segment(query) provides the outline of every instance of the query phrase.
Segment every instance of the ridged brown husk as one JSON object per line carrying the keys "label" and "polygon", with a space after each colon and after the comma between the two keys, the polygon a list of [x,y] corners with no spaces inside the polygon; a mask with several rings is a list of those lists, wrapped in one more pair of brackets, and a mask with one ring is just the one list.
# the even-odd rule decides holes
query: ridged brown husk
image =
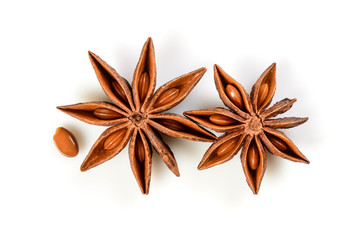
{"label": "ridged brown husk", "polygon": [[215,131],[225,133],[216,140],[210,147],[205,154],[198,167],[199,171],[225,162],[231,159],[242,149],[240,157],[247,182],[254,194],[258,193],[262,179],[264,175],[267,164],[267,159],[265,149],[267,149],[270,153],[295,162],[309,163],[306,157],[302,154],[291,140],[283,133],[277,130],[279,128],[289,128],[297,126],[307,121],[309,118],[298,118],[292,117],[272,119],[278,115],[285,112],[291,108],[296,99],[284,99],[268,108],[274,95],[276,87],[276,63],[269,66],[255,83],[249,96],[242,86],[217,65],[214,66],[214,75],[216,87],[219,93],[220,98],[229,109],[219,108],[214,108],[190,111],[184,113],[185,116],[206,127]]}
{"label": "ridged brown husk", "polygon": [[102,88],[113,103],[101,102],[90,102],[58,107],[62,111],[86,123],[110,127],[105,130],[96,141],[81,166],[81,171],[85,171],[98,165],[114,157],[129,143],[129,154],[130,164],[138,184],[143,194],[149,194],[152,157],[152,146],[168,167],[176,176],[180,175],[175,157],[169,147],[163,140],[160,133],[173,137],[182,138],[194,141],[205,141],[210,142],[217,140],[215,136],[192,121],[180,115],[171,113],[161,113],[177,105],[186,97],[201,78],[207,69],[202,68],[176,78],[162,86],[154,93],[156,82],[156,70],[154,48],[150,37],[146,42],[142,50],[139,61],[136,67],[131,85],[103,60],[93,53],[89,51],[89,58]]}

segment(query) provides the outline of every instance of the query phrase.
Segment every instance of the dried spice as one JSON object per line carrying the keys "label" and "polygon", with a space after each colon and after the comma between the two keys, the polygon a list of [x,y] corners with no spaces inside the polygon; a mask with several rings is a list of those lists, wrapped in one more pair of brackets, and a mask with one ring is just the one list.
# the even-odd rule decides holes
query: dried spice
{"label": "dried spice", "polygon": [[62,153],[64,156],[69,157],[74,157],[78,154],[79,150],[78,144],[76,139],[72,133],[68,130],[62,127],[58,127],[56,130],[55,134],[53,136],[53,140],[55,145],[61,154]]}
{"label": "dried spice", "polygon": [[306,122],[309,118],[302,118],[288,117],[276,119],[271,119],[277,115],[285,112],[291,108],[296,99],[284,99],[269,107],[275,92],[276,84],[275,71],[276,73],[276,65],[275,63],[268,67],[253,86],[250,96],[247,94],[242,85],[227,74],[218,66],[214,64],[214,75],[216,87],[223,102],[230,110],[222,108],[212,108],[185,112],[184,115],[204,126],[215,131],[225,133],[216,140],[208,149],[198,167],[199,171],[225,162],[233,158],[242,147],[241,160],[247,182],[254,194],[258,193],[260,186],[267,164],[267,160],[265,148],[272,154],[296,162],[309,163],[305,156],[301,153],[292,141],[283,133],[275,129],[287,128],[291,128]]}
{"label": "dried spice", "polygon": [[99,57],[90,51],[89,57],[98,79],[104,91],[112,102],[90,102],[58,107],[62,111],[86,123],[110,127],[106,129],[96,141],[81,166],[81,171],[85,171],[98,165],[114,157],[129,143],[129,154],[130,164],[138,184],[143,194],[148,194],[151,174],[152,156],[152,145],[167,166],[178,177],[179,172],[176,160],[168,145],[163,141],[160,133],[173,137],[182,138],[194,141],[214,141],[217,137],[192,121],[180,115],[171,113],[161,113],[179,104],[189,93],[205,73],[206,69],[202,68],[176,78],[162,86],[154,93],[156,82],[156,70],[154,48],[150,37],[143,48],[133,76],[132,85]]}

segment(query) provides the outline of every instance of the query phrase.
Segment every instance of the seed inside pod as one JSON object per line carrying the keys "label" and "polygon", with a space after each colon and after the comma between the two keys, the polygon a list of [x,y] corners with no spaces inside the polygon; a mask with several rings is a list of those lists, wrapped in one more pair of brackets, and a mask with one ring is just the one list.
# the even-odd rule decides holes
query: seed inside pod
{"label": "seed inside pod", "polygon": [[97,118],[107,120],[115,119],[123,117],[122,114],[119,113],[109,109],[103,108],[96,108],[93,113]]}
{"label": "seed inside pod", "polygon": [[140,77],[138,85],[138,89],[139,97],[141,103],[145,100],[146,94],[147,94],[150,83],[150,81],[149,76],[147,72],[143,72]]}
{"label": "seed inside pod", "polygon": [[260,160],[260,157],[258,149],[254,140],[253,140],[250,145],[248,151],[247,156],[247,160],[249,165],[252,170],[256,170],[258,168]]}
{"label": "seed inside pod", "polygon": [[156,121],[158,122],[164,126],[166,126],[166,127],[175,131],[183,131],[185,130],[185,126],[182,124],[178,122],[171,119],[160,119]]}
{"label": "seed inside pod", "polygon": [[267,135],[267,136],[270,141],[278,150],[283,151],[287,150],[287,145],[284,141],[277,137],[272,135]]}
{"label": "seed inside pod", "polygon": [[216,114],[214,114],[209,117],[209,120],[215,124],[223,126],[227,126],[232,124],[236,122],[237,121],[233,119],[224,115]]}
{"label": "seed inside pod", "polygon": [[62,127],[58,127],[60,128],[57,128],[53,138],[54,143],[57,148],[64,156],[69,157],[75,157],[78,153],[79,149],[78,148],[78,144],[76,139],[71,132],[66,129]]}
{"label": "seed inside pod", "polygon": [[145,158],[145,151],[143,143],[140,135],[138,135],[136,139],[135,146],[135,154],[136,160],[140,162],[144,162]]}
{"label": "seed inside pod", "polygon": [[105,150],[109,150],[113,149],[119,145],[123,139],[124,135],[125,137],[126,129],[122,129],[120,130],[115,132],[109,135],[104,142],[104,146],[103,144]]}
{"label": "seed inside pod", "polygon": [[241,109],[243,109],[244,105],[242,97],[240,93],[237,88],[233,85],[232,84],[228,84],[225,89],[225,92],[228,97],[235,105]]}
{"label": "seed inside pod", "polygon": [[269,89],[269,87],[268,83],[263,83],[260,87],[258,94],[258,106],[260,107],[266,99],[268,95]]}
{"label": "seed inside pod", "polygon": [[124,91],[118,82],[114,80],[114,81],[111,82],[111,86],[113,90],[113,91],[115,94],[121,101],[122,102],[127,105],[127,100],[126,95]]}
{"label": "seed inside pod", "polygon": [[236,145],[238,141],[238,138],[236,137],[231,139],[230,139],[218,147],[217,152],[216,152],[218,156],[222,156],[232,151],[233,149]]}
{"label": "seed inside pod", "polygon": [[165,105],[169,103],[178,97],[178,96],[180,92],[178,88],[171,88],[169,89],[160,95],[156,102],[155,101],[154,107],[157,107]]}

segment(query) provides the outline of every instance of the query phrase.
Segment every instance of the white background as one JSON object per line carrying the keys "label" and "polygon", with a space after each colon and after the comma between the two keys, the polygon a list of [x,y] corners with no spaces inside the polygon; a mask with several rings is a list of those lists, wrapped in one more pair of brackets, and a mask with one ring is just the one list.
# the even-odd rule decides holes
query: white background
{"label": "white background", "polygon": [[[209,1],[151,1],[103,1],[99,4],[91,1],[78,2],[72,1],[1,1],[0,6],[1,145],[0,170],[0,239],[238,239],[325,239],[331,237],[338,239],[359,239],[359,166],[359,71],[360,65],[359,8],[354,1]],[[150,35],[154,40],[157,65],[157,87],[178,76],[204,66],[208,71],[187,98],[171,111],[181,113],[186,110],[223,106],[215,89],[212,66],[216,63],[243,85],[248,91],[263,71],[273,62],[277,62],[277,91],[273,101],[294,97],[298,99],[291,110],[282,116],[309,117],[309,121],[302,126],[284,131],[310,160],[310,165],[296,163],[268,155],[269,162],[259,194],[254,196],[246,183],[238,154],[225,164],[200,172],[196,168],[210,143],[196,143],[185,140],[166,138],[178,161],[181,177],[177,178],[168,170],[159,157],[154,154],[150,195],[142,196],[131,171],[126,148],[113,159],[85,173],[81,173],[79,168],[90,147],[105,128],[83,123],[57,110],[56,106],[96,100],[108,100],[99,85],[87,55],[88,49],[96,53],[130,81],[143,44]],[[74,158],[65,158],[56,150],[51,137],[58,126],[64,126],[74,133],[80,143],[80,154]]]}

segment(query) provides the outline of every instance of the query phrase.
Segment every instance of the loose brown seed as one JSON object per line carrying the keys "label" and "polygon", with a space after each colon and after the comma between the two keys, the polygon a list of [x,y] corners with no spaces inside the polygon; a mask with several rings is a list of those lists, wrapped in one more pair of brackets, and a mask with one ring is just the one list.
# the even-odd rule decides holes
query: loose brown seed
{"label": "loose brown seed", "polygon": [[138,85],[139,97],[141,103],[145,100],[146,94],[147,94],[150,82],[149,76],[147,72],[145,72],[141,74]]}
{"label": "loose brown seed", "polygon": [[247,160],[249,165],[252,170],[256,170],[258,167],[260,160],[259,152],[256,145],[255,141],[252,141],[249,147],[247,155]]}
{"label": "loose brown seed", "polygon": [[227,126],[232,124],[236,122],[237,121],[233,119],[224,115],[216,114],[209,116],[209,120],[215,124],[223,126]]}
{"label": "loose brown seed", "polygon": [[58,127],[60,128],[57,128],[53,138],[54,143],[59,151],[65,156],[68,157],[75,157],[78,153],[79,149],[78,148],[78,144],[76,138],[66,129],[62,127]]}
{"label": "loose brown seed", "polygon": [[238,141],[238,138],[236,137],[234,138],[233,138],[225,142],[221,145],[219,146],[217,150],[217,154],[218,156],[222,156],[230,152],[231,152],[236,145]]}
{"label": "loose brown seed", "polygon": [[93,113],[97,118],[102,119],[108,120],[115,119],[123,117],[121,114],[112,110],[104,108],[96,108]]}
{"label": "loose brown seed", "polygon": [[244,105],[242,97],[240,93],[236,87],[230,84],[228,84],[225,89],[225,92],[228,97],[235,105],[241,109],[243,109]]}
{"label": "loose brown seed", "polygon": [[109,150],[113,149],[119,145],[123,139],[124,136],[126,132],[126,129],[122,129],[120,130],[115,132],[109,135],[104,142],[104,146],[103,144],[105,150]]}
{"label": "loose brown seed", "polygon": [[123,90],[118,82],[114,80],[114,81],[111,82],[111,85],[113,90],[116,95],[121,101],[122,102],[125,104],[127,104],[128,101],[127,100],[125,92]]}
{"label": "loose brown seed", "polygon": [[144,163],[145,157],[145,151],[144,146],[142,141],[141,136],[138,135],[135,143],[135,152],[136,160],[142,163],[143,161]]}
{"label": "loose brown seed", "polygon": [[166,91],[159,97],[154,105],[154,107],[157,107],[162,106],[169,103],[178,97],[178,96],[180,92],[178,88],[171,88]]}
{"label": "loose brown seed", "polygon": [[258,93],[258,106],[260,107],[266,99],[268,95],[269,90],[269,86],[268,83],[265,83],[261,85]]}
{"label": "loose brown seed", "polygon": [[287,150],[287,145],[284,141],[279,138],[275,136],[269,135],[267,135],[267,136],[270,141],[278,150],[283,151]]}
{"label": "loose brown seed", "polygon": [[182,124],[178,122],[171,119],[160,119],[162,120],[158,120],[158,121],[160,124],[165,126],[166,127],[175,131],[183,131],[185,130],[185,126]]}

